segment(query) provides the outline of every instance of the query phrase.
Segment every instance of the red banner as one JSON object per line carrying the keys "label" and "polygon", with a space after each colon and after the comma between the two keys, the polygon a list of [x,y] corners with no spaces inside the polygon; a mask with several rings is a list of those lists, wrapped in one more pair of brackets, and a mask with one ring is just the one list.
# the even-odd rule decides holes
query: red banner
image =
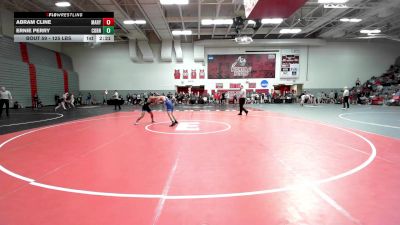
{"label": "red banner", "polygon": [[230,88],[240,88],[241,84],[239,83],[230,83]]}
{"label": "red banner", "polygon": [[174,72],[174,78],[176,79],[180,79],[180,70],[179,69],[175,69]]}
{"label": "red banner", "polygon": [[208,79],[238,79],[261,78],[275,78],[276,54],[245,54],[243,55],[208,55]]}
{"label": "red banner", "polygon": [[188,79],[189,78],[188,71],[189,70],[183,70],[183,79]]}
{"label": "red banner", "polygon": [[250,88],[256,88],[256,83],[249,83],[248,86]]}
{"label": "red banner", "polygon": [[199,76],[200,79],[205,79],[205,73],[204,69],[200,69]]}
{"label": "red banner", "polygon": [[197,76],[195,68],[194,71],[192,68],[191,73],[191,79],[196,79]]}
{"label": "red banner", "polygon": [[269,93],[269,89],[256,89],[256,92],[259,93],[265,93],[265,94]]}

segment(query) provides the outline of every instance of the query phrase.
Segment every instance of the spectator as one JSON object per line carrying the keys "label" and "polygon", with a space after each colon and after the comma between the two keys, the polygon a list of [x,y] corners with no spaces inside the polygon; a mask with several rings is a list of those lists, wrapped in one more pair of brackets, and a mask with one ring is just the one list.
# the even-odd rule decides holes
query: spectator
{"label": "spectator", "polygon": [[116,89],[113,95],[113,98],[114,102],[115,110],[117,110],[117,105],[120,111],[121,109],[121,107],[119,101],[121,100],[118,92],[117,91]]}
{"label": "spectator", "polygon": [[14,101],[13,108],[14,109],[18,109],[23,108],[22,103],[21,105],[18,101]]}
{"label": "spectator", "polygon": [[334,102],[337,103],[338,101],[338,94],[337,90],[335,90],[334,95]]}
{"label": "spectator", "polygon": [[220,105],[221,104],[225,104],[226,100],[225,93],[224,91],[221,95]]}
{"label": "spectator", "polygon": [[329,94],[329,103],[334,103],[334,94],[333,89]]}
{"label": "spectator", "polygon": [[103,97],[103,105],[107,103],[107,100],[108,90],[105,90]]}
{"label": "spectator", "polygon": [[267,97],[266,95],[268,103],[273,103],[271,101],[272,97],[270,92],[268,90],[267,95]]}
{"label": "spectator", "polygon": [[37,92],[35,92],[33,104],[33,108],[36,108],[43,107],[43,105],[41,101],[40,100],[39,96],[38,96]]}
{"label": "spectator", "polygon": [[320,105],[322,96],[321,92],[318,92],[316,95],[316,100],[315,100],[318,105],[319,103]]}
{"label": "spectator", "polygon": [[92,104],[92,96],[90,92],[89,92],[86,98],[86,105],[88,105]]}
{"label": "spectator", "polygon": [[77,103],[80,105],[82,105],[82,96],[80,92],[77,99]]}
{"label": "spectator", "polygon": [[361,83],[358,77],[355,83],[356,85],[356,87],[359,87]]}
{"label": "spectator", "polygon": [[6,90],[6,89],[4,86],[0,88],[0,118],[1,118],[3,110],[3,105],[7,106],[6,107],[6,114],[8,118],[9,116],[9,109],[10,101],[12,101],[12,96],[10,91]]}

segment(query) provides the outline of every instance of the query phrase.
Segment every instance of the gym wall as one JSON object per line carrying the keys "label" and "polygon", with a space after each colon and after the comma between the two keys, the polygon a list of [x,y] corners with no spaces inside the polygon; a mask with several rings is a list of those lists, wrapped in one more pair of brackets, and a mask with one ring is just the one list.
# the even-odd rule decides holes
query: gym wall
{"label": "gym wall", "polygon": [[12,39],[4,36],[0,38],[0,86],[5,86],[12,93],[14,101],[18,101],[25,107],[32,106],[32,98],[36,92],[44,105],[53,105],[55,94],[62,95],[66,89],[76,94],[79,90],[78,75],[74,72],[71,57],[45,48],[30,44],[18,43],[14,43]]}
{"label": "gym wall", "polygon": [[[224,83],[224,88],[228,88],[230,83],[240,82],[245,84],[245,79],[229,80],[209,80],[205,79],[187,80],[174,80],[174,69],[189,69],[206,69],[207,54],[230,54],[243,53],[247,50],[278,50],[277,57],[276,79],[268,79],[270,88],[275,84],[282,84],[287,81],[280,79],[280,53],[284,50],[296,50],[300,52],[300,77],[294,82],[304,84],[304,88],[310,89],[331,88],[341,88],[353,85],[358,76],[362,82],[375,75],[379,75],[387,69],[394,62],[400,51],[400,44],[396,42],[382,42],[351,41],[347,42],[327,42],[326,46],[314,47],[299,46],[295,47],[268,47],[262,48],[258,47],[226,48],[205,48],[205,63],[194,62],[193,51],[193,44],[182,44],[183,62],[177,62],[173,53],[172,62],[160,62],[160,56],[161,48],[160,44],[151,44],[155,62],[134,62],[130,59],[128,43],[104,44],[96,48],[85,47],[81,44],[63,44],[63,52],[72,57],[76,71],[78,71],[81,90],[135,90],[174,90],[175,85],[205,85],[208,90],[215,89],[215,83]],[[259,89],[261,79],[250,80],[250,82],[256,82]]]}

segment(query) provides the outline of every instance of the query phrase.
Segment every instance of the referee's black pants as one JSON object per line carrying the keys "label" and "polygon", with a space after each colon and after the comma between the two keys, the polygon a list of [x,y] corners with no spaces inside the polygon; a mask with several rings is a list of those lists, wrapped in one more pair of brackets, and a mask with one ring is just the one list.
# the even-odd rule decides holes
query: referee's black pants
{"label": "referee's black pants", "polygon": [[345,106],[346,106],[347,103],[347,107],[348,109],[349,107],[349,97],[348,96],[344,96],[343,99],[343,108],[347,108]]}
{"label": "referee's black pants", "polygon": [[239,115],[243,114],[242,113],[243,110],[247,115],[248,111],[244,108],[244,106],[246,99],[244,98],[239,98],[239,104],[240,110]]}
{"label": "referee's black pants", "polygon": [[121,110],[121,106],[119,102],[119,100],[115,100],[115,105],[114,103],[115,109],[116,111],[117,109],[117,105],[120,111]]}
{"label": "referee's black pants", "polygon": [[4,103],[6,106],[6,115],[9,116],[9,99],[0,99],[0,116],[2,116],[3,108]]}

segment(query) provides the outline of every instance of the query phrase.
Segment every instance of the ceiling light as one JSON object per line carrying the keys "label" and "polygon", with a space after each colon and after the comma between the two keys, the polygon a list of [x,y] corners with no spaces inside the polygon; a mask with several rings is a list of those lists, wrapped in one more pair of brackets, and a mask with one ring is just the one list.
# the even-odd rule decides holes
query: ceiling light
{"label": "ceiling light", "polygon": [[203,19],[202,21],[201,19],[201,24],[204,25],[213,25],[214,24],[212,19]]}
{"label": "ceiling light", "polygon": [[202,21],[201,19],[201,24],[204,25],[228,25],[233,24],[233,20],[231,19],[203,19]]}
{"label": "ceiling light", "polygon": [[348,18],[343,18],[339,20],[342,22],[350,22],[355,23],[363,21],[361,20],[363,19],[351,18],[352,19]]}
{"label": "ceiling light", "polygon": [[265,18],[267,19],[262,19],[261,22],[263,24],[279,24],[283,22],[283,19],[281,18]]}
{"label": "ceiling light", "polygon": [[318,0],[318,3],[325,4],[342,4],[347,2],[350,0]]}
{"label": "ceiling light", "polygon": [[250,24],[255,25],[257,23],[253,20],[248,20],[247,23]]}
{"label": "ceiling light", "polygon": [[172,35],[176,36],[185,35],[192,35],[192,31],[190,30],[173,30],[172,33]]}
{"label": "ceiling light", "polygon": [[182,5],[189,4],[189,0],[160,0],[160,3],[163,5]]}
{"label": "ceiling light", "polygon": [[123,23],[128,25],[131,24],[146,24],[146,21],[144,20],[127,20],[123,21]]}
{"label": "ceiling light", "polygon": [[293,34],[300,33],[301,31],[301,29],[296,28],[294,29],[281,29],[280,32],[282,34]]}
{"label": "ceiling light", "polygon": [[350,22],[354,22],[355,23],[360,22],[363,20],[361,19],[354,18],[350,19]]}
{"label": "ceiling light", "polygon": [[68,7],[72,5],[68,2],[64,1],[62,2],[57,2],[54,4],[58,7]]}
{"label": "ceiling light", "polygon": [[253,42],[253,39],[251,37],[247,36],[240,36],[242,37],[237,37],[235,38],[235,42],[239,44],[249,44]]}
{"label": "ceiling light", "polygon": [[135,24],[146,24],[146,21],[144,20],[135,20]]}
{"label": "ceiling light", "polygon": [[380,30],[374,29],[376,30],[361,30],[360,33],[367,34],[377,34],[381,33],[381,30]]}

